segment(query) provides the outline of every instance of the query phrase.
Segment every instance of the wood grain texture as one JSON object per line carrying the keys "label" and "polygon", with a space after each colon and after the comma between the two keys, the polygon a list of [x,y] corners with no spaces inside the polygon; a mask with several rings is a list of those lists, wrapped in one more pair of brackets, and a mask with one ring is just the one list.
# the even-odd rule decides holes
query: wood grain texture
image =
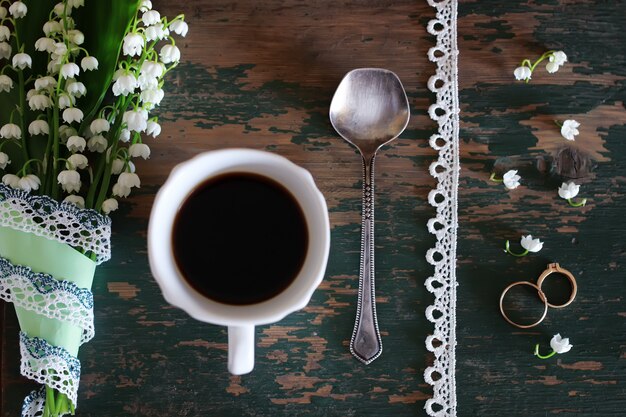
{"label": "wood grain texture", "polygon": [[[423,369],[433,361],[422,342],[432,329],[422,313],[431,300],[422,283],[432,273],[423,256],[434,241],[424,225],[434,213],[426,198],[434,184],[427,167],[437,157],[427,142],[436,127],[425,113],[433,98],[424,86],[435,68],[425,57],[434,40],[424,29],[434,12],[424,1],[248,1],[204,0],[182,3],[154,1],[155,8],[168,16],[184,11],[190,24],[190,35],[179,43],[185,60],[172,75],[167,96],[159,110],[164,133],[152,143],[152,160],[137,163],[143,186],[114,216],[113,259],[99,268],[94,286],[97,337],[81,349],[83,373],[78,412],[79,416],[419,416],[431,390],[422,380]],[[621,30],[626,4],[622,1],[466,1],[461,1],[459,21],[462,165],[458,262],[458,395],[460,416],[622,416],[626,407],[624,268],[626,223],[623,218],[626,154],[625,35]],[[252,375],[236,377],[226,373],[226,332],[221,328],[196,322],[164,301],[147,267],[145,231],[154,194],[176,164],[202,151],[236,146],[264,149],[283,155],[311,171],[329,204],[333,244],[326,278],[307,308],[275,324],[257,328],[257,366]],[[355,313],[359,253],[360,161],[352,148],[337,137],[327,119],[328,104],[342,76],[353,67],[383,66],[397,72],[406,87],[413,113],[408,130],[377,159],[376,228],[378,311],[385,353],[367,368],[352,358],[347,350]],[[553,260],[575,273],[581,292],[570,308],[550,312],[546,322],[529,332],[513,329],[497,313],[499,292],[514,280],[533,279]],[[11,306],[2,306],[5,314],[2,336],[0,416],[16,416],[22,398],[34,385],[20,377],[16,319]],[[564,148],[576,147],[593,169],[583,172],[581,194],[590,199],[586,208],[572,209],[555,195],[561,179],[553,168]],[[512,71],[523,58],[537,56],[551,47],[566,50],[571,62],[554,75],[539,69],[530,84],[513,83]],[[546,242],[543,252],[519,260],[502,254],[503,241],[518,239],[521,233],[532,233]],[[534,359],[531,349],[539,341],[545,350],[550,337],[559,331],[575,345],[571,352],[544,362]],[[524,186],[510,193],[487,180],[493,169],[520,168]],[[552,119],[576,118],[583,125],[576,143],[564,143]]]}

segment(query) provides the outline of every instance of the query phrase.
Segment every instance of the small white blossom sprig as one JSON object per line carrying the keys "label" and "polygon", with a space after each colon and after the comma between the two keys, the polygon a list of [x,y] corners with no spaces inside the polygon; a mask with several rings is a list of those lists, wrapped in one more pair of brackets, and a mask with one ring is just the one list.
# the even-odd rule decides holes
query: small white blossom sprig
{"label": "small white blossom sprig", "polygon": [[560,128],[561,135],[566,139],[570,141],[574,141],[576,136],[580,133],[578,129],[580,127],[580,123],[573,119],[569,119],[561,123],[558,121],[554,121]]}
{"label": "small white blossom sprig", "polygon": [[588,199],[584,198],[578,202],[574,202],[573,200],[578,194],[581,186],[576,184],[572,181],[568,182],[563,182],[558,191],[559,196],[564,199],[568,202],[570,206],[575,207],[580,207],[586,205],[587,200]]}
{"label": "small white blossom sprig", "polygon": [[492,173],[490,177],[491,181],[499,183],[503,183],[507,189],[511,190],[516,189],[520,184],[521,175],[520,177],[517,173],[519,172],[516,170],[508,170],[503,176],[501,180],[496,177],[496,173]]}
{"label": "small white blossom sprig", "polygon": [[515,80],[529,82],[534,71],[540,63],[547,59],[549,61],[546,65],[546,69],[548,73],[554,73],[558,71],[562,65],[564,65],[567,61],[567,55],[562,51],[557,51],[549,50],[542,55],[533,63],[528,59],[524,59],[520,65],[514,71]]}
{"label": "small white blossom sprig", "polygon": [[506,240],[504,252],[517,257],[522,257],[527,255],[531,252],[535,253],[540,251],[543,247],[543,243],[540,239],[531,237],[533,235],[521,236],[520,244],[525,251],[518,253],[513,252],[510,248],[510,241]]}
{"label": "small white blossom sprig", "polygon": [[555,334],[550,341],[550,345],[553,351],[546,355],[541,355],[539,352],[539,344],[535,345],[534,355],[541,359],[548,359],[557,354],[561,354],[569,352],[573,346],[569,343],[569,338],[562,338],[560,334]]}
{"label": "small white blossom sprig", "polygon": [[[85,5],[85,0],[63,0],[55,5],[42,29],[42,36],[34,43],[34,53],[44,53],[47,57],[46,73],[25,77],[24,72],[32,67],[32,57],[24,52],[27,46],[19,42],[16,22],[27,14],[27,7],[20,1],[1,0],[0,5],[0,57],[9,61],[0,72],[0,94],[17,88],[20,99],[6,124],[0,127],[0,170],[13,170],[2,177],[3,183],[11,187],[38,193],[108,214],[118,208],[117,197],[127,197],[133,188],[140,188],[140,181],[131,158],[149,159],[150,147],[143,143],[142,134],[155,138],[162,132],[157,117],[149,115],[163,100],[165,75],[179,64],[181,54],[172,35],[186,36],[188,27],[183,14],[171,20],[154,10],[150,0],[141,0],[123,38],[118,65],[110,83],[102,86],[103,90],[90,92],[80,80],[84,71],[99,71],[99,61],[83,47],[85,37],[72,15],[73,10]],[[107,89],[112,90],[111,99],[90,111],[80,108],[80,98],[91,93],[104,96]],[[47,141],[44,155],[31,155],[29,141]],[[7,142],[20,149],[22,158],[9,157],[2,149]],[[104,84],[112,75],[102,74]],[[12,159],[18,161],[21,166],[12,166]],[[5,2],[12,4],[8,11],[4,7]]]}

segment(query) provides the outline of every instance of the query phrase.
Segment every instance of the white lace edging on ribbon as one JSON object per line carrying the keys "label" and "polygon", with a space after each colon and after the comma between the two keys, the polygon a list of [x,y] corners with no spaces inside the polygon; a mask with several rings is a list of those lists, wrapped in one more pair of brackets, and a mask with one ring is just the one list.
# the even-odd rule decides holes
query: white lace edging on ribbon
{"label": "white lace edging on ribbon", "polygon": [[[24,332],[20,332],[20,341],[21,363],[20,371],[22,375],[39,383],[44,384],[66,395],[76,409],[77,403],[77,394],[79,385],[81,369],[80,361],[75,357],[69,354],[64,348],[51,345],[43,339],[36,337],[30,338]],[[26,406],[28,401],[34,394],[32,393],[26,399],[23,406],[23,411]]]}
{"label": "white lace edging on ribbon", "polygon": [[14,265],[6,259],[0,257],[0,299],[13,303],[17,306],[49,318],[67,322],[81,328],[83,332],[81,339],[81,344],[85,343],[93,338],[95,334],[93,319],[93,296],[90,290],[80,288],[71,282],[58,280],[47,274],[33,272],[29,267]]}
{"label": "white lace edging on ribbon", "polygon": [[73,204],[65,202],[60,203],[47,196],[36,196],[0,184],[0,226],[5,226],[13,229],[30,233],[63,243],[85,252],[92,252],[96,254],[96,263],[100,264],[110,259],[110,247],[111,221],[109,217],[102,215],[91,209],[81,209]]}
{"label": "white lace edging on ribbon", "polygon": [[425,408],[430,417],[455,417],[457,413],[456,384],[455,375],[456,359],[455,355],[456,341],[456,251],[458,222],[457,213],[458,180],[460,167],[459,154],[458,54],[457,37],[457,0],[428,0],[429,4],[436,9],[436,18],[429,22],[427,31],[437,37],[437,44],[428,51],[428,58],[437,64],[436,73],[428,81],[428,88],[437,95],[436,103],[430,106],[429,111],[431,118],[438,122],[438,133],[430,137],[430,145],[440,153],[437,160],[430,165],[430,174],[438,180],[437,188],[429,193],[429,201],[436,209],[436,217],[428,221],[428,230],[437,237],[436,246],[428,251],[426,257],[429,263],[434,266],[434,275],[426,279],[425,286],[435,297],[434,303],[426,309],[426,316],[434,325],[434,334],[426,338],[426,348],[434,354],[434,363],[424,371],[425,381],[433,386],[433,398],[426,401]]}

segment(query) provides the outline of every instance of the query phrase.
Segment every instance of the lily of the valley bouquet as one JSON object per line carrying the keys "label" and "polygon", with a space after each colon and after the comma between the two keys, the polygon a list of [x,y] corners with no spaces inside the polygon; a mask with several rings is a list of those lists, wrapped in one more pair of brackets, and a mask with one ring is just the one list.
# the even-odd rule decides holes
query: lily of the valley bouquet
{"label": "lily of the valley bouquet", "polygon": [[179,63],[180,53],[172,34],[185,36],[188,28],[182,15],[169,20],[159,14],[148,0],[24,0],[20,1],[0,0],[0,177],[0,298],[14,303],[20,327],[21,374],[44,385],[25,399],[22,416],[58,416],[75,412],[80,377],[79,346],[94,337],[92,282],[96,266],[110,258],[110,213],[118,208],[118,199],[126,196],[141,185],[132,158],[149,158],[150,149],[143,139],[159,136],[161,128],[156,117],[150,114],[164,97],[164,76]]}

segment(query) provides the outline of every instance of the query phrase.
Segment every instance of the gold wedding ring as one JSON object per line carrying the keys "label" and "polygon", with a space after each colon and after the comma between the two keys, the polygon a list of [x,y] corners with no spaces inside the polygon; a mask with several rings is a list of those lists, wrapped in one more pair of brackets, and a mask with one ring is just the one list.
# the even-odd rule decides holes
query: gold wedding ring
{"label": "gold wedding ring", "polygon": [[572,303],[575,298],[577,294],[577,284],[575,279],[572,273],[567,270],[563,268],[557,263],[552,263],[548,265],[547,269],[542,272],[537,281],[537,286],[541,289],[543,283],[547,277],[551,274],[555,273],[559,273],[566,276],[570,282],[571,290],[570,296],[567,302],[560,305],[556,305],[552,304],[548,301],[547,303],[549,307],[556,308],[562,308],[567,306]]}
{"label": "gold wedding ring", "polygon": [[[547,299],[545,295],[539,286],[531,282],[527,281],[519,281],[511,284],[505,288],[501,295],[499,304],[501,313],[505,320],[511,324],[519,328],[531,328],[537,325],[543,321],[547,314],[548,308],[548,304]],[[504,309],[503,304],[504,298],[507,292],[512,288],[519,285],[526,285],[530,286],[534,288],[538,291],[538,295],[544,305],[544,309],[542,314],[540,318],[535,322],[531,324],[526,325],[517,323],[510,319],[507,315]]]}
{"label": "gold wedding ring", "polygon": [[[539,276],[536,284],[528,281],[520,281],[512,283],[504,289],[501,295],[499,305],[501,314],[507,322],[519,328],[531,328],[542,322],[545,318],[549,307],[554,308],[562,308],[567,306],[573,302],[577,294],[577,283],[575,278],[571,272],[563,268],[557,263],[550,263],[547,267]],[[536,322],[527,325],[516,323],[507,316],[503,304],[504,298],[507,292],[512,288],[519,285],[525,285],[530,286],[536,289],[538,296],[544,305],[544,310],[540,318]],[[546,295],[542,290],[542,286],[546,278],[553,273],[559,273],[565,275],[569,280],[571,288],[571,292],[568,301],[560,305],[551,304],[547,299]]]}

